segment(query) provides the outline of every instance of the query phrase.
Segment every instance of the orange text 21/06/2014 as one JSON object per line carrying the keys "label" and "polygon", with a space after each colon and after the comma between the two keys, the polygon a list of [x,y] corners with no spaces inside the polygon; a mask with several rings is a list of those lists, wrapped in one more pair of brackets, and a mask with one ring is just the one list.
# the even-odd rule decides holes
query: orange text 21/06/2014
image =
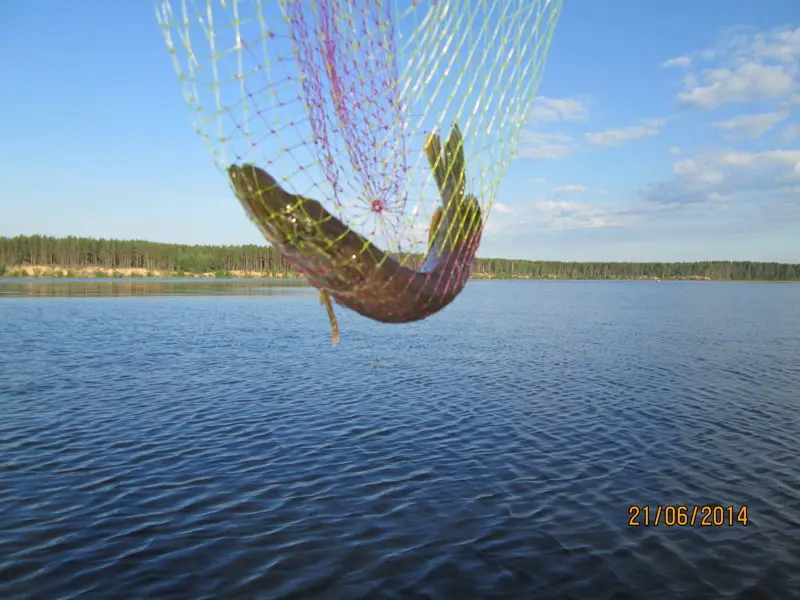
{"label": "orange text 21/06/2014", "polygon": [[748,526],[748,509],[747,505],[736,506],[732,505],[725,506],[721,505],[630,505],[628,509],[628,526],[633,527],[671,526],[684,527],[699,526],[703,527]]}

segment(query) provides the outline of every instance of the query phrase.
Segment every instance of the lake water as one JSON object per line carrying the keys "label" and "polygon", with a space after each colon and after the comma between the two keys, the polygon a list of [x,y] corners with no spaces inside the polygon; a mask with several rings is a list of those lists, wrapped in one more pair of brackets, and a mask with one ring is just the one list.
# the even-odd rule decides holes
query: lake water
{"label": "lake water", "polygon": [[[148,282],[148,292],[132,293],[131,282],[22,282],[0,281],[0,598],[13,598],[559,598],[789,598],[800,589],[800,285],[672,282],[471,282],[453,305],[427,321],[406,325],[378,325],[339,308],[342,342],[333,350],[326,314],[312,288],[265,282]],[[674,513],[663,509],[659,526],[629,526],[630,506],[658,506],[698,505],[746,507],[747,524],[692,526],[663,525]],[[120,296],[102,291],[85,291],[117,284]]]}

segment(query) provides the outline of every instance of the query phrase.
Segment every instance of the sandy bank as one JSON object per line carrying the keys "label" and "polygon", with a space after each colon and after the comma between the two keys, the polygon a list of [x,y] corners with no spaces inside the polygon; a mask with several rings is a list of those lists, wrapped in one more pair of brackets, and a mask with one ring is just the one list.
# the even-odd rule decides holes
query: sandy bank
{"label": "sandy bank", "polygon": [[200,273],[180,273],[169,270],[122,268],[113,269],[104,267],[84,267],[80,268],[72,267],[37,265],[24,265],[7,267],[6,277],[59,278],[208,278],[224,277],[239,278],[298,278],[299,274],[287,272],[233,271],[208,272]]}
{"label": "sandy bank", "polygon": [[[37,265],[8,266],[4,277],[54,278],[193,278],[197,279],[210,278],[279,278],[294,279],[301,278],[298,273],[277,271],[275,272],[247,271],[240,270],[197,273],[180,273],[169,270],[123,268],[87,267],[78,268],[72,267]],[[500,277],[490,274],[476,272],[472,274],[471,279],[488,279],[507,280],[511,279],[526,280],[536,279],[549,280],[558,280],[562,278],[552,274],[543,275],[539,277],[524,275],[515,275]],[[680,280],[712,281],[710,277],[694,276],[668,279]],[[659,278],[648,276],[640,276],[624,279],[642,281],[659,281]]]}

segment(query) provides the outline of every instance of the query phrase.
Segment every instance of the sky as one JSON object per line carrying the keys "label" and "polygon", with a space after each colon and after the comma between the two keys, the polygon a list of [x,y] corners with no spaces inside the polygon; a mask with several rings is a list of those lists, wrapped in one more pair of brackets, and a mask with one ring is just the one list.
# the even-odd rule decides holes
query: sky
{"label": "sky", "polygon": [[[677,0],[668,3],[631,0],[565,0],[543,77],[515,159],[498,191],[478,255],[539,260],[652,261],[741,260],[800,262],[800,4],[795,0]],[[4,91],[0,125],[0,235],[38,234],[148,239],[165,242],[227,244],[265,243],[259,232],[247,218],[194,128],[150,0],[134,2],[32,0],[0,3],[0,67]]]}

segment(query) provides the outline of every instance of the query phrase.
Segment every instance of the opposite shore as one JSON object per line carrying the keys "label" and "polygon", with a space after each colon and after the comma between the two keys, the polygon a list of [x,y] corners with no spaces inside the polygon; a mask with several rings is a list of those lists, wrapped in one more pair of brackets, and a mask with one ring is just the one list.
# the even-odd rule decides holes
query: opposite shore
{"label": "opposite shore", "polygon": [[[169,270],[134,268],[110,268],[97,266],[85,267],[71,267],[52,265],[20,265],[5,268],[5,273],[0,273],[0,277],[9,278],[58,279],[128,279],[168,279],[173,278],[206,279],[220,278],[231,279],[270,279],[305,280],[300,274],[292,271],[267,271],[223,270],[212,272],[189,272]],[[475,280],[566,280],[575,278],[550,275],[535,276],[526,274],[497,276],[489,273],[474,272],[470,278]],[[712,281],[716,279],[706,276],[684,276],[660,277],[645,275],[638,276],[604,277],[603,280],[646,281],[676,280],[685,281]],[[725,281],[729,279],[719,279]]]}
{"label": "opposite shore", "polygon": [[[27,236],[0,237],[0,277],[45,278],[198,278],[236,278],[301,279],[295,267],[273,247],[268,245],[192,245],[134,240],[77,237]],[[679,262],[599,261],[564,261],[505,258],[475,257],[472,267],[472,279],[497,280],[565,280],[658,281],[665,280],[716,281],[800,281],[800,264],[738,260],[726,260]],[[420,268],[425,258],[422,254],[394,253],[393,257],[413,269]]]}

